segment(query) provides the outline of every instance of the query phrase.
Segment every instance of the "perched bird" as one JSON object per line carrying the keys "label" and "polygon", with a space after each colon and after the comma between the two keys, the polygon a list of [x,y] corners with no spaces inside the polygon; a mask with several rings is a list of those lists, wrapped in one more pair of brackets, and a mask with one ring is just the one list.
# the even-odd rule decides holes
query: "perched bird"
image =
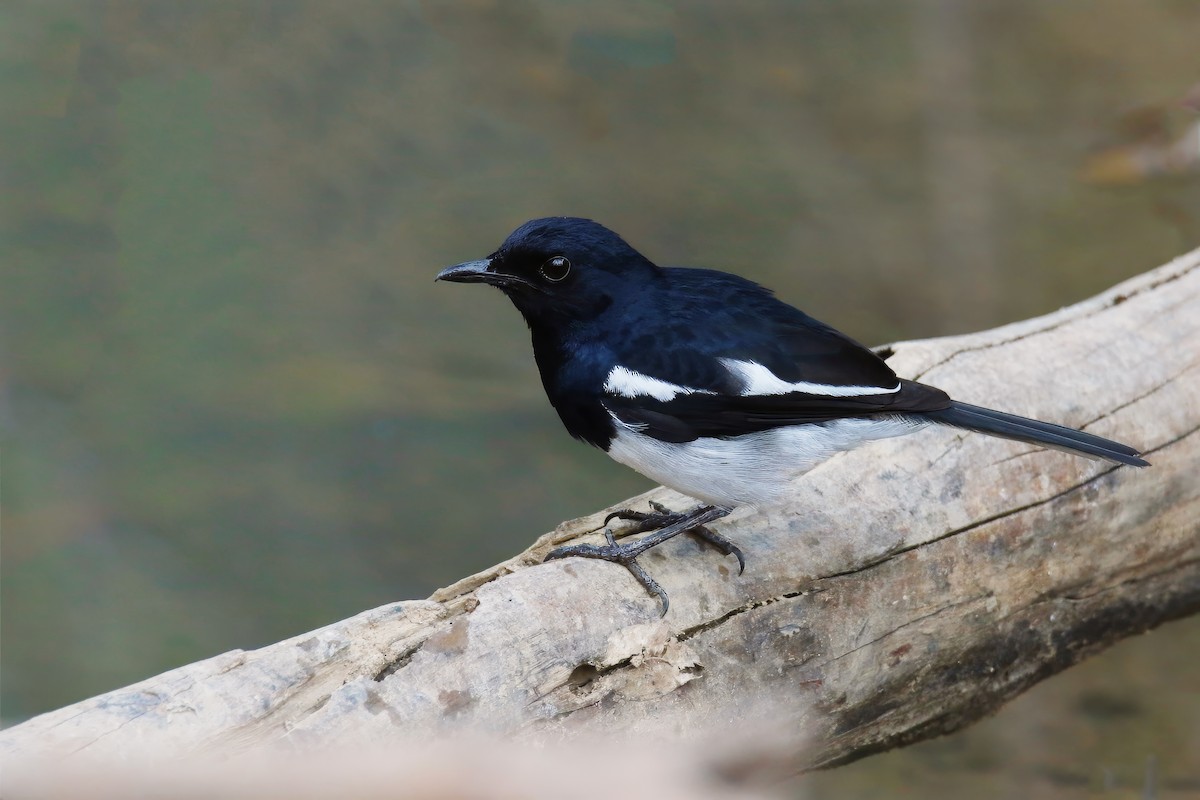
{"label": "perched bird", "polygon": [[715,270],[657,266],[602,224],[578,218],[552,216],[520,225],[488,258],[456,265],[439,272],[437,280],[490,284],[508,295],[531,329],[534,354],[547,395],[569,433],[646,476],[706,504],[683,514],[657,507],[654,514],[621,511],[609,516],[635,520],[633,532],[656,531],[630,544],[619,544],[606,528],[607,544],[560,547],[546,558],[581,556],[623,563],[667,610],[667,594],[634,560],[643,551],[684,531],[700,536],[745,565],[735,545],[703,526],[741,505],[763,506],[781,497],[791,481],[833,455],[868,441],[912,433],[929,424],[946,425],[1135,466],[1148,466],[1134,448],[1084,432],[955,401],[940,389],[900,378],[871,350],[776,298],[769,290],[741,277]]}

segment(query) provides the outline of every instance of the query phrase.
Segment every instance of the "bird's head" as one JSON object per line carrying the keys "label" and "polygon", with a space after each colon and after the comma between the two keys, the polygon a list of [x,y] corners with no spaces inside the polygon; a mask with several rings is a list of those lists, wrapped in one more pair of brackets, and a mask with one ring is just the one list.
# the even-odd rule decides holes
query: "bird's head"
{"label": "bird's head", "polygon": [[554,327],[593,320],[620,298],[628,298],[649,287],[657,280],[658,268],[615,233],[592,220],[569,217],[551,217],[529,221],[512,232],[500,247],[485,259],[463,263],[443,270],[435,279],[454,282],[491,284],[506,294],[533,328],[542,325]]}

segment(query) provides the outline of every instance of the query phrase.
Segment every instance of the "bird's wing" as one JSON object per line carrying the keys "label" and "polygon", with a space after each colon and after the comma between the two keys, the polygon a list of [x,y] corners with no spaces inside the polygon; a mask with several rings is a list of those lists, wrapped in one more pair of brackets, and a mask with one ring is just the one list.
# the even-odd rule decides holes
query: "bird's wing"
{"label": "bird's wing", "polygon": [[946,408],[950,402],[948,397],[938,389],[902,379],[894,392],[845,396],[832,396],[800,391],[766,395],[736,395],[698,392],[682,393],[668,398],[642,395],[607,394],[601,402],[617,422],[642,434],[667,442],[689,442],[701,437],[725,437],[755,432],[788,425],[826,422],[838,419],[889,414],[918,413]]}
{"label": "bird's wing", "polygon": [[[637,334],[621,344],[619,353],[631,368],[643,367],[651,376],[674,375],[701,382],[693,385],[703,388],[718,386],[740,387],[736,376],[731,384],[724,359],[758,363],[781,381],[888,388],[896,386],[896,375],[881,358],[855,340],[782,301],[761,286],[735,275],[703,269],[667,268],[669,287]],[[652,341],[643,331],[652,329],[658,338]]]}
{"label": "bird's wing", "polygon": [[[882,359],[849,337],[779,301],[761,289],[731,282],[732,302],[705,305],[708,314],[701,322],[684,307],[675,309],[675,326],[666,339],[649,346],[625,349],[604,382],[602,404],[616,422],[663,441],[686,442],[701,437],[730,436],[783,426],[881,414],[903,414],[945,409],[951,401],[942,390],[898,378]],[[691,327],[680,330],[680,319],[695,319]]]}

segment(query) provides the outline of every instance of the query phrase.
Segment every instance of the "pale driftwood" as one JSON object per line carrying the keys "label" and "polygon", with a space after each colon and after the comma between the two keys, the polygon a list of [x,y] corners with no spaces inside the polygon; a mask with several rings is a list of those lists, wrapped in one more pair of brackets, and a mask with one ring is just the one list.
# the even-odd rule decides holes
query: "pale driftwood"
{"label": "pale driftwood", "polygon": [[[956,729],[1046,677],[1118,640],[1200,607],[1200,250],[1087,301],[1052,315],[973,335],[897,344],[889,361],[901,373],[942,387],[960,399],[1084,428],[1144,448],[1153,468],[1123,468],[981,436],[935,428],[839,456],[798,481],[788,506],[755,514],[740,512],[716,527],[743,547],[749,567],[739,578],[731,560],[682,537],[642,557],[673,598],[670,615],[660,622],[657,604],[618,566],[575,559],[539,564],[551,547],[597,532],[604,512],[563,524],[519,556],[419,601],[396,603],[257,651],[227,653],[36,718],[0,734],[0,752],[10,757],[63,751],[125,757],[151,750],[228,753],[274,743],[306,747],[471,729],[524,736],[726,730],[736,720],[769,720],[810,740],[791,755],[794,769],[828,765]],[[685,500],[660,489],[649,496],[679,508]]]}

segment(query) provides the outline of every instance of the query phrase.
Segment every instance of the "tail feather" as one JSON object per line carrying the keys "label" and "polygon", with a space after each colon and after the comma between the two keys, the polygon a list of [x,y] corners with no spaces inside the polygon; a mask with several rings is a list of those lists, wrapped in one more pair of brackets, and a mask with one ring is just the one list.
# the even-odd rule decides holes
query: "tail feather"
{"label": "tail feather", "polygon": [[1121,464],[1143,467],[1149,465],[1135,449],[1114,441],[1070,428],[954,401],[948,408],[921,413],[922,418],[935,422],[995,436],[1066,451],[1087,457],[1104,459]]}

